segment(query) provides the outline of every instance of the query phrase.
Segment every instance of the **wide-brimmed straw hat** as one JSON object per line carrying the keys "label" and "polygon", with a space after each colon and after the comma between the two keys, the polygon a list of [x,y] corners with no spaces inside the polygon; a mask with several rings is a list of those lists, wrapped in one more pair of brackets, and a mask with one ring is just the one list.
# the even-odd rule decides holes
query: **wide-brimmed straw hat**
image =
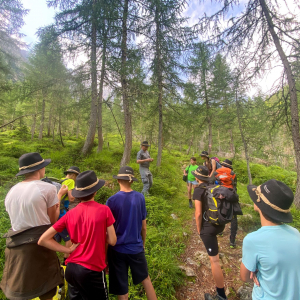
{"label": "wide-brimmed straw hat", "polygon": [[205,157],[209,158],[209,155],[207,151],[202,151],[200,155],[200,157]]}
{"label": "wide-brimmed straw hat", "polygon": [[290,209],[294,199],[293,191],[286,185],[282,182],[278,181],[274,179],[272,179],[259,186],[252,185],[248,185],[247,189],[250,196],[252,200],[263,213],[279,223],[281,222],[285,223],[289,223],[293,221],[293,218]]}
{"label": "wide-brimmed straw hat", "polygon": [[196,170],[191,172],[193,176],[194,176],[200,180],[203,181],[211,181],[212,179],[209,175],[209,171],[207,167],[205,166],[199,166]]}
{"label": "wide-brimmed straw hat", "polygon": [[224,160],[224,161],[220,163],[221,165],[228,168],[233,169],[232,165],[232,161],[231,161],[227,159]]}
{"label": "wide-brimmed straw hat", "polygon": [[78,175],[75,181],[75,187],[72,191],[72,196],[76,198],[82,198],[90,195],[94,193],[102,187],[104,186],[105,182],[106,181],[98,179],[94,171],[89,170],[83,172]]}
{"label": "wide-brimmed straw hat", "polygon": [[19,172],[15,175],[18,176],[22,175],[36,171],[45,167],[51,162],[51,159],[43,159],[39,153],[35,152],[33,153],[27,153],[22,155],[19,159]]}
{"label": "wide-brimmed straw hat", "polygon": [[141,146],[149,147],[151,145],[147,143],[149,142],[147,141],[143,141],[141,144]]}
{"label": "wide-brimmed straw hat", "polygon": [[80,170],[79,168],[75,166],[70,166],[72,167],[68,168],[69,169],[65,171],[64,174],[67,175],[69,173],[73,173],[78,175],[79,173],[80,175]]}
{"label": "wide-brimmed straw hat", "polygon": [[129,182],[134,181],[139,181],[134,177],[134,173],[132,168],[128,166],[124,166],[119,169],[118,175],[113,175],[114,180],[115,179],[128,180]]}

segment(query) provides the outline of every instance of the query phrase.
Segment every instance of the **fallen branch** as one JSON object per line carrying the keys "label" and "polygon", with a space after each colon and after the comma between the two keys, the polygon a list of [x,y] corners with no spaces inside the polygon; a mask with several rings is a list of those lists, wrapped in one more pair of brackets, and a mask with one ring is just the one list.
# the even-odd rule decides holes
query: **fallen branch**
{"label": "fallen branch", "polygon": [[38,113],[34,113],[36,114],[25,115],[18,117],[11,121],[5,124],[0,126],[0,129],[7,126],[8,125],[12,123],[13,123],[19,119],[22,119],[20,118],[36,115],[40,114]]}

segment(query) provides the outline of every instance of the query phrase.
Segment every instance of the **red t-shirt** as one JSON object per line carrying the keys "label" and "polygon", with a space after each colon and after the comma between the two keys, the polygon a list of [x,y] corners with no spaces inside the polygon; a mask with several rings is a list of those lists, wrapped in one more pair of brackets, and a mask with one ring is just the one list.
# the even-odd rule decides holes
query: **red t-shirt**
{"label": "red t-shirt", "polygon": [[57,232],[62,232],[64,228],[66,228],[70,236],[72,243],[81,243],[70,255],[66,262],[67,263],[75,263],[91,270],[99,272],[106,268],[105,259],[105,248],[107,227],[111,226],[115,221],[111,211],[107,206],[98,203],[94,201],[87,202],[83,202],[79,204],[54,224],[53,227]]}

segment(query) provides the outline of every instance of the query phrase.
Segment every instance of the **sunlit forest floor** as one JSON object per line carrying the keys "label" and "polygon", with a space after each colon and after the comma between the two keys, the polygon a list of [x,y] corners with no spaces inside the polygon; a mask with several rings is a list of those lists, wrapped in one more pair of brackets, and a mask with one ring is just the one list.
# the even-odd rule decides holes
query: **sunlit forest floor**
{"label": "sunlit forest floor", "polygon": [[[188,202],[185,184],[182,180],[182,169],[188,163],[190,156],[180,151],[174,145],[173,149],[164,150],[161,168],[156,167],[155,162],[158,150],[152,147],[150,155],[155,159],[150,168],[154,178],[154,184],[150,196],[146,198],[147,212],[147,229],[146,254],[150,276],[159,299],[203,299],[203,293],[214,291],[214,285],[210,269],[207,265],[207,260],[195,257],[197,251],[206,252],[197,234],[193,217],[194,210],[188,208]],[[14,178],[18,170],[18,157],[27,152],[40,152],[43,158],[51,158],[52,162],[46,169],[46,176],[59,178],[63,177],[63,171],[73,165],[80,167],[81,171],[91,169],[95,171],[98,177],[106,180],[106,185],[100,189],[95,200],[103,204],[112,195],[118,191],[118,186],[116,181],[112,179],[112,175],[117,174],[123,151],[123,146],[120,138],[114,135],[108,136],[105,141],[105,146],[102,152],[96,153],[97,143],[88,157],[82,157],[80,151],[83,145],[83,141],[72,136],[64,138],[64,148],[59,140],[52,141],[52,137],[47,137],[40,141],[35,138],[32,142],[29,134],[16,129],[0,133],[0,234],[3,235],[10,227],[10,222],[4,206],[5,195],[12,186],[23,178]],[[260,227],[258,215],[254,213],[251,201],[246,191],[247,181],[246,163],[241,160],[233,159],[233,166],[238,178],[238,191],[243,207],[244,217],[239,217],[239,228],[237,242],[237,248],[233,250],[229,248],[229,230],[227,225],[224,236],[219,238],[220,252],[224,254],[222,260],[227,292],[230,299],[238,299],[237,291],[243,284],[239,278],[239,269],[243,236]],[[259,184],[271,178],[283,181],[293,189],[295,188],[296,173],[276,166],[267,166],[256,164],[251,164],[252,173],[254,184]],[[136,155],[139,150],[139,141],[135,141],[133,145],[130,165],[133,169],[139,181],[132,186],[137,191],[142,191],[142,184],[136,162]],[[146,299],[143,289],[140,285],[134,286],[130,280],[129,299]],[[0,239],[0,271],[1,277],[4,264],[5,239]],[[299,229],[300,225],[300,213],[293,208],[294,223],[291,224]],[[196,276],[188,277],[182,266],[189,266],[196,272]],[[0,299],[6,299],[4,295],[0,293]],[[109,299],[116,299],[113,295]]]}

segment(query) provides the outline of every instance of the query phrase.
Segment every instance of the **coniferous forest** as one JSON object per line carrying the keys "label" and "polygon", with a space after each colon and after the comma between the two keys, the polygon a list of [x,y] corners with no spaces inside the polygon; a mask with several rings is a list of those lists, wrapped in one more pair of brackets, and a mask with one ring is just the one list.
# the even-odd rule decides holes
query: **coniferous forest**
{"label": "coniferous forest", "polygon": [[[44,157],[53,159],[46,175],[59,178],[70,165],[78,165],[83,170],[95,170],[99,177],[107,180],[107,184],[96,197],[103,204],[118,188],[112,177],[121,166],[130,165],[139,174],[136,157],[141,141],[149,141],[154,183],[147,204],[149,228],[146,253],[151,278],[159,299],[176,299],[176,288],[183,284],[185,279],[176,262],[184,251],[189,233],[185,225],[192,216],[181,197],[186,197],[186,188],[182,180],[182,167],[187,165],[190,157],[195,156],[200,161],[200,154],[204,149],[212,156],[231,159],[238,178],[238,186],[246,214],[254,214],[246,189],[247,184],[259,184],[271,178],[281,180],[291,187],[295,195],[293,210],[295,228],[300,228],[300,142],[299,118],[300,84],[300,7],[298,1],[253,0],[237,1],[212,0],[209,11],[199,11],[196,18],[186,14],[193,1],[178,0],[42,0],[57,11],[52,24],[37,30],[38,42],[30,46],[25,43],[22,31],[25,16],[29,13],[20,0],[1,0],[0,5],[0,182],[1,217],[0,234],[4,234],[10,225],[4,205],[4,198],[10,187],[17,182],[18,158],[26,152],[39,152]],[[241,219],[241,225],[247,233],[258,227],[258,217]],[[146,299],[140,287],[132,287],[129,299]],[[1,274],[3,269],[5,241],[1,243]],[[263,79],[271,74],[275,75],[269,81],[267,90]],[[237,299],[234,291],[236,286],[229,290],[233,299]],[[143,184],[139,182],[134,188],[140,192]],[[170,218],[175,213],[178,219]]]}

